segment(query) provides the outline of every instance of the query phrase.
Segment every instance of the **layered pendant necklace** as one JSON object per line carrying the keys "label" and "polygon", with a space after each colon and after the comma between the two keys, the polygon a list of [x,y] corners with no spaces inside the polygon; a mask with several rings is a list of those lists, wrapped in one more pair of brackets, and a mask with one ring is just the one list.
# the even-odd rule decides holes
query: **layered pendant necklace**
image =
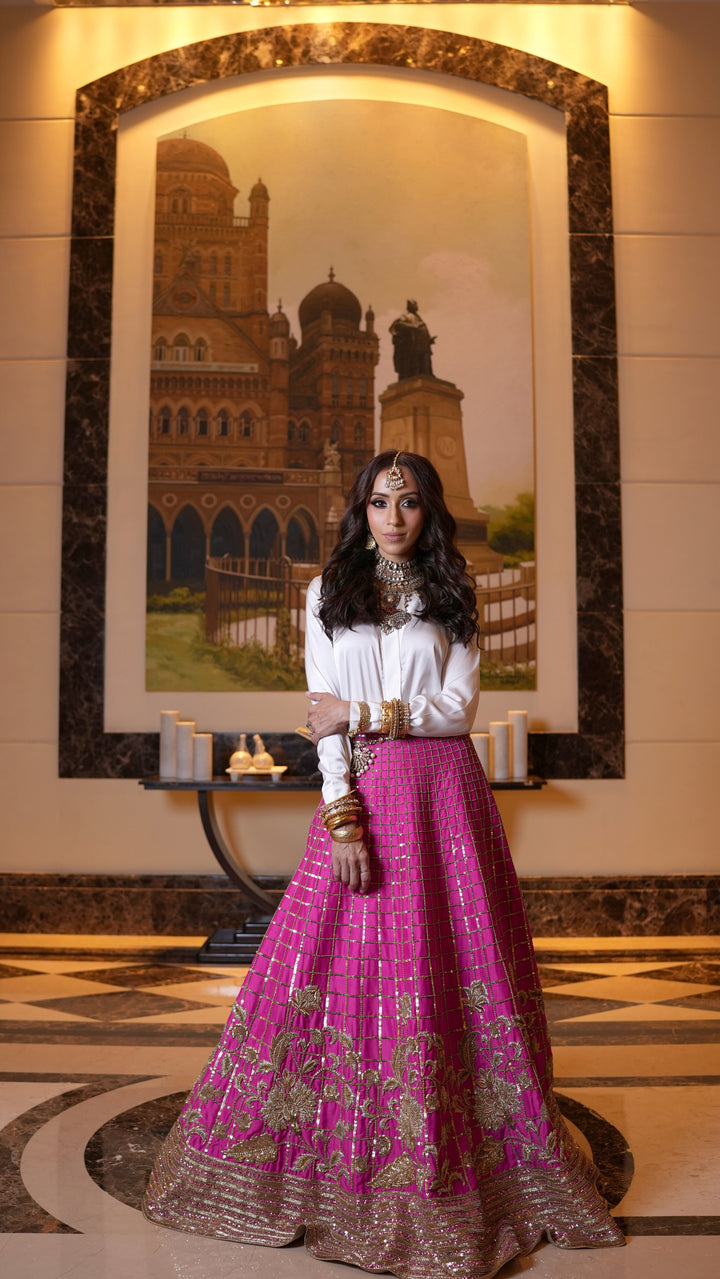
{"label": "layered pendant necklace", "polygon": [[421,568],[416,559],[398,563],[385,559],[378,552],[376,558],[376,575],[380,584],[380,604],[384,616],[380,624],[381,631],[387,635],[404,627],[411,619],[412,615],[405,609],[401,607],[403,601],[415,592],[423,585],[424,579]]}

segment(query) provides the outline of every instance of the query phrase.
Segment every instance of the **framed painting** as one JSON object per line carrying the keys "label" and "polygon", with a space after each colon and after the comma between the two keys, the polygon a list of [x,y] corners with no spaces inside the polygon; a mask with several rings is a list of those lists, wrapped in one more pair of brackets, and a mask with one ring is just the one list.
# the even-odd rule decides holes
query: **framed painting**
{"label": "framed painting", "polygon": [[[88,85],[78,96],[67,416],[61,706],[61,775],[135,776],[155,771],[157,710],[177,691],[187,712],[221,735],[249,725],[282,735],[302,720],[302,697],[250,672],[244,691],[217,685],[207,647],[223,647],[223,625],[235,625],[231,646],[298,653],[293,590],[320,561],[354,468],[418,417],[398,409],[389,327],[415,293],[434,336],[432,379],[459,392],[469,502],[482,518],[475,545],[477,575],[529,571],[535,548],[517,545],[493,564],[487,526],[538,487],[539,688],[521,693],[531,712],[531,764],[547,776],[617,776],[622,774],[622,631],[614,307],[606,95],[601,85],[524,53],[436,32],[365,23],[235,34],[153,58]],[[275,610],[272,643],[260,643],[269,612],[247,595],[210,638],[203,601],[204,644],[194,643],[211,687],[181,686],[167,659],[147,660],[145,603],[201,584],[191,573],[202,563],[240,578],[263,561],[284,560],[286,616]],[[344,288],[355,326],[358,370],[328,381],[328,405],[310,405],[297,367],[286,361],[295,396],[272,425],[260,365],[274,335],[247,330],[263,322],[298,352],[330,289],[332,312]],[[263,295],[254,310],[241,298],[233,231],[244,233],[265,221],[265,242],[252,252],[277,262],[242,285]],[[202,238],[181,201],[212,199],[232,218],[228,244]],[[529,626],[516,625],[514,670],[535,671]],[[435,158],[419,216],[412,208],[422,144]],[[328,196],[326,216],[313,215],[323,191],[340,192],[352,217]],[[572,675],[548,702],[553,663]],[[240,378],[225,408],[209,387]],[[386,121],[387,146],[362,146],[377,136],[377,117]],[[537,181],[544,155],[555,157],[552,181]],[[135,236],[126,209],[141,210],[144,232]],[[543,634],[543,613],[570,621]],[[547,214],[531,241],[529,210]],[[486,701],[485,718],[501,718],[499,702]],[[533,459],[533,426],[539,403],[538,454]],[[232,329],[238,338],[228,360],[223,343]],[[512,456],[510,422],[524,443]],[[231,194],[245,182],[243,212]],[[156,617],[177,620],[171,602]],[[565,432],[543,425],[566,418]],[[186,163],[191,149],[206,169]]]}

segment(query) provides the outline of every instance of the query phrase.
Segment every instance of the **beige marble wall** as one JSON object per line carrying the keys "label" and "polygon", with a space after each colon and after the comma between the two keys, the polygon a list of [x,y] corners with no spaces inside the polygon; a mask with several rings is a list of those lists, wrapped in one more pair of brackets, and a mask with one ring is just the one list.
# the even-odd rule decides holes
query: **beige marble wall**
{"label": "beige marble wall", "polygon": [[[116,67],[199,38],[294,21],[381,19],[461,32],[527,50],[593,76],[609,85],[616,224],[626,616],[627,777],[621,781],[556,781],[540,795],[503,795],[501,803],[522,875],[714,872],[720,821],[714,791],[720,760],[717,650],[720,577],[717,565],[720,459],[717,404],[720,387],[720,172],[717,159],[720,136],[720,13],[714,4],[666,3],[628,7],[460,5],[309,10],[38,10],[28,7],[0,9],[0,353],[2,457],[0,481],[0,667],[4,674],[0,738],[3,831],[0,871],[211,872],[215,869],[188,796],[145,795],[134,781],[56,779],[61,465],[74,89]],[[226,809],[226,822],[252,869],[260,874],[289,871],[301,853],[312,797],[284,796],[272,813],[255,796]]]}

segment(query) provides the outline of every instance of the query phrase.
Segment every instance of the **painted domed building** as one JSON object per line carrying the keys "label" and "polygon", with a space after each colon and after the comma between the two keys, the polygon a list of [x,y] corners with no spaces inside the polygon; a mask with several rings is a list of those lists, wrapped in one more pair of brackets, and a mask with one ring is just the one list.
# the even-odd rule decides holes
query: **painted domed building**
{"label": "painted domed building", "polygon": [[356,475],[374,453],[374,370],[379,358],[372,310],[363,315],[359,299],[330,272],[327,280],[312,288],[299,304],[300,342],[293,335],[281,306],[271,315],[266,302],[270,194],[260,178],[250,189],[245,213],[235,214],[238,193],[222,155],[206,144],[183,136],[158,143],[151,382],[148,577],[150,592],[172,583],[202,585],[207,558],[228,560],[245,572],[282,560],[297,566],[297,575],[307,577],[327,557],[336,537],[336,516]]}

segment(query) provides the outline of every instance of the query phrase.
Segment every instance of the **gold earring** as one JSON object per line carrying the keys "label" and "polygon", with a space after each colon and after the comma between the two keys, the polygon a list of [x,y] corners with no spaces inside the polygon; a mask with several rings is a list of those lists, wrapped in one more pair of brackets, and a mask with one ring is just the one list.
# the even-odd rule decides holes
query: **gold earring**
{"label": "gold earring", "polygon": [[372,534],[369,531],[365,544],[366,549],[370,551],[377,549],[377,544]]}

